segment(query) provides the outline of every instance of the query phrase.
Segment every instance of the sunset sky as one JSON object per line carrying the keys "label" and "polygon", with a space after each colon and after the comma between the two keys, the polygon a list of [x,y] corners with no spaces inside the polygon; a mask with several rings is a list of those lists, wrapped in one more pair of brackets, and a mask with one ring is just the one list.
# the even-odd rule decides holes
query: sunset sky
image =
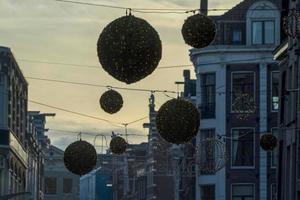
{"label": "sunset sky", "polygon": [[[105,26],[113,20],[124,15],[124,10],[106,8],[58,2],[54,0],[0,0],[0,46],[6,46],[11,48],[25,76],[30,77],[55,79],[78,82],[126,87],[127,85],[116,80],[107,74],[99,65],[96,49],[96,44],[100,33]],[[102,88],[39,81],[28,79],[29,85],[29,99],[50,105],[121,123],[130,122],[148,115],[148,100],[150,92],[118,91],[122,94],[124,101],[124,107],[119,113],[112,115],[106,113],[99,108],[99,98],[106,89]],[[135,16],[146,19],[159,33],[163,46],[163,56],[159,66],[181,65],[192,64],[189,60],[189,47],[185,45],[181,35],[181,27],[185,18],[191,14],[146,14],[134,13]],[[94,134],[99,133],[104,133],[108,135],[113,131],[123,133],[125,129],[115,127],[108,123],[75,115],[34,104],[29,102],[29,109],[44,112],[56,112],[56,117],[47,119],[47,128],[79,132],[80,131]],[[182,8],[195,9],[199,7],[199,0],[79,0],[78,1],[127,7],[152,8]],[[182,73],[183,68],[174,68],[172,69],[158,69],[151,75],[137,83],[129,85],[129,87],[136,88],[172,90],[177,90],[174,82],[183,80]],[[48,134],[53,144],[63,149],[69,144],[76,140],[76,134],[68,133],[62,134],[56,131],[50,131]],[[129,126],[129,133],[142,134],[146,136],[129,136],[129,143],[135,143],[146,141],[147,130],[141,125],[149,120],[147,119]],[[229,8],[240,2],[240,0],[209,0],[209,8]],[[98,66],[99,68],[77,67],[28,62],[24,60],[30,60]],[[168,99],[164,94],[155,94],[157,109]],[[92,142],[93,136],[83,135],[83,139]],[[189,68],[194,76],[193,66]],[[101,144],[100,138],[97,144]]]}

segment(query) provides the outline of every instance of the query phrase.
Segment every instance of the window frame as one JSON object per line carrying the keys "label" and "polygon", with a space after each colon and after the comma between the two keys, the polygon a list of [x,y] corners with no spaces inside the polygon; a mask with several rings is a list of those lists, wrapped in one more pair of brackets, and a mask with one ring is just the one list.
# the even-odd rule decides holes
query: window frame
{"label": "window frame", "polygon": [[[272,151],[271,151],[270,155],[271,155],[270,161],[270,165],[272,169],[276,169],[277,167],[277,165],[274,166],[273,163],[273,159],[274,153],[277,153],[273,151],[277,151],[277,148],[279,147],[274,147],[276,148]],[[277,129],[277,136],[276,136],[278,140],[279,130],[279,128],[277,127],[272,127],[271,129],[271,133],[273,136],[273,130]],[[278,163],[278,159],[277,157],[277,161]]]}
{"label": "window frame", "polygon": [[[205,128],[200,130],[200,140],[198,145],[201,150],[202,146],[201,148],[200,143],[202,138],[201,136],[204,134],[201,132],[206,131],[211,131],[208,133],[214,136],[213,138],[216,138],[216,129],[214,128]],[[207,176],[211,175],[215,175],[217,173],[206,173],[201,171],[203,170],[199,169],[199,174],[202,175],[209,175]],[[216,161],[216,155],[214,151],[214,161]],[[206,138],[208,138],[207,136]]]}
{"label": "window frame", "polygon": [[[63,179],[63,193],[65,194],[69,194],[73,193],[73,185],[74,187],[73,181],[74,183],[73,178],[65,177]],[[71,180],[71,190],[68,192],[65,191],[65,181],[67,180]]]}
{"label": "window frame", "polygon": [[214,195],[214,200],[216,199],[216,185],[214,184],[202,184],[204,185],[200,185],[200,196],[201,200],[203,196],[202,192],[202,188],[205,187],[211,187],[212,186],[213,187]]}
{"label": "window frame", "polygon": [[276,110],[273,109],[273,75],[274,73],[278,73],[279,77],[278,86],[278,90],[281,90],[280,89],[280,71],[276,70],[272,70],[270,74],[270,101],[271,101],[270,105],[271,109],[270,107],[271,112],[278,113],[279,111],[279,106],[280,106],[279,102],[280,100],[279,91],[278,92],[278,109]]}
{"label": "window frame", "polygon": [[248,73],[252,73],[253,75],[253,81],[254,79],[253,86],[254,90],[253,91],[253,97],[255,106],[257,104],[256,99],[256,71],[244,71],[241,70],[237,71],[233,71],[232,70],[230,79],[231,83],[231,87],[230,102],[230,112],[236,114],[240,113],[233,110],[233,105],[232,107],[233,103],[233,74],[239,74]]}
{"label": "window frame", "polygon": [[[256,137],[255,139],[256,135],[256,130],[255,132],[256,128],[254,127],[233,127],[235,128],[231,128],[231,141],[230,139],[231,145],[230,143],[231,147],[231,151],[230,153],[231,159],[230,164],[231,162],[231,169],[255,169],[256,167],[256,159],[255,161],[256,153]],[[237,166],[233,165],[233,135],[232,135],[234,130],[243,130],[246,129],[253,130],[253,165],[251,166]]]}
{"label": "window frame", "polygon": [[253,200],[255,200],[256,196],[256,187],[255,183],[234,183],[232,184],[231,185],[231,193],[230,198],[233,199],[233,187],[235,186],[237,186],[250,185],[248,186],[252,185],[253,187]]}
{"label": "window frame", "polygon": [[[201,100],[200,109],[201,115],[201,119],[215,119],[216,117],[216,72],[204,72],[206,73],[201,73],[200,76],[200,80],[201,96]],[[204,93],[203,89],[204,87],[203,80],[203,76],[207,76],[209,75],[213,75],[214,77],[214,105],[212,107],[214,108],[212,113],[206,114],[210,116],[207,117],[207,116],[203,114],[202,113],[202,108],[204,105],[203,101],[204,97]],[[211,86],[213,85],[208,85]],[[207,86],[206,84],[205,86]]]}
{"label": "window frame", "polygon": [[[57,177],[45,177],[44,190],[45,188],[45,195],[57,195],[58,193],[58,183],[57,185],[58,182]],[[54,179],[55,181],[55,192],[51,193],[47,192],[46,188],[47,186],[46,187],[47,183],[46,185],[46,179]]]}
{"label": "window frame", "polygon": [[[276,34],[275,34],[276,32],[275,27],[276,29],[275,25],[276,25],[275,21],[277,20],[274,19],[255,19],[251,21],[251,44],[254,45],[275,45],[276,41]],[[261,35],[262,39],[262,43],[254,43],[253,38],[254,40],[253,24],[257,22],[261,22],[262,24],[262,28],[261,26],[262,30]],[[272,22],[273,24],[273,43],[266,43],[265,40],[266,35],[265,34],[265,26],[266,22]]]}

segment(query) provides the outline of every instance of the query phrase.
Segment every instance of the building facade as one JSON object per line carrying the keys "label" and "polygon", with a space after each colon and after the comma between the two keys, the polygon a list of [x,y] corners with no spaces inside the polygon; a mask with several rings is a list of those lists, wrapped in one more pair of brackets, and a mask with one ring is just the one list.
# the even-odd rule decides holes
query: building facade
{"label": "building facade", "polygon": [[[26,173],[28,166],[28,156],[25,145],[26,137],[27,115],[27,107],[28,85],[19,67],[11,50],[6,47],[0,47],[0,196],[7,195],[11,195],[26,191]],[[19,194],[18,198],[20,198]]]}
{"label": "building facade", "polygon": [[300,86],[299,77],[300,70],[299,59],[299,51],[300,47],[299,40],[299,20],[300,2],[296,0],[287,0],[282,2],[283,12],[283,17],[287,17],[290,13],[294,12],[299,17],[295,19],[289,18],[286,24],[297,23],[297,26],[291,26],[282,27],[287,31],[291,30],[291,33],[298,33],[295,35],[286,33],[285,38],[274,52],[274,58],[280,62],[280,81],[279,86],[280,90],[279,122],[280,133],[279,142],[279,157],[277,177],[277,200],[300,200],[300,134],[299,129],[300,125],[299,114],[300,109],[299,105],[299,90]]}
{"label": "building facade", "polygon": [[[197,103],[201,112],[201,130],[197,137],[198,145],[207,138],[218,138],[224,141],[226,150],[222,158],[215,157],[214,159],[222,159],[227,162],[224,167],[217,171],[208,171],[198,167],[196,178],[196,199],[226,200],[237,199],[249,199],[272,200],[276,190],[276,152],[266,152],[260,148],[260,136],[267,133],[278,134],[277,117],[279,102],[278,86],[279,82],[279,69],[277,64],[273,59],[272,53],[281,40],[281,1],[273,0],[258,1],[252,0],[245,0],[220,16],[213,16],[217,29],[217,34],[214,42],[208,47],[201,49],[192,49],[190,53],[191,60],[194,64],[197,78]],[[207,161],[215,165],[221,160]],[[201,145],[197,148],[206,148]]]}
{"label": "building facade", "polygon": [[80,188],[80,177],[71,173],[66,169],[64,164],[63,159],[64,152],[56,147],[52,145],[48,148],[44,148],[43,151],[45,161],[44,170],[44,200],[79,200],[80,198],[79,192]]}

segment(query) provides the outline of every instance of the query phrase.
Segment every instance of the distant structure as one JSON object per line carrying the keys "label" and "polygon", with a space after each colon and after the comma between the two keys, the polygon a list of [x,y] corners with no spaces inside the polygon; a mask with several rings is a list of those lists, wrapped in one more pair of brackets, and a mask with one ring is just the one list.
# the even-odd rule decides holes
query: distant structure
{"label": "distant structure", "polygon": [[112,175],[111,170],[110,168],[106,169],[102,167],[99,167],[88,174],[80,178],[80,200],[113,200],[112,179]]}
{"label": "distant structure", "polygon": [[280,130],[279,145],[279,157],[277,177],[277,200],[296,200],[300,199],[300,123],[299,90],[300,86],[299,77],[300,70],[299,61],[299,50],[300,46],[299,39],[299,15],[300,1],[287,0],[283,1],[282,0],[283,16],[284,18],[293,13],[296,18],[290,16],[287,21],[288,26],[282,28],[296,35],[290,35],[284,34],[284,38],[281,43],[274,52],[274,58],[280,62],[280,81],[279,86],[280,90],[279,97],[279,126]]}
{"label": "distant structure", "polygon": [[144,128],[149,128],[148,145],[147,160],[146,162],[147,164],[145,173],[147,173],[147,191],[145,194],[147,200],[154,199],[160,200],[169,199],[175,199],[176,194],[175,189],[175,181],[173,171],[173,160],[171,152],[171,145],[161,138],[156,128],[156,118],[157,112],[155,109],[155,98],[152,93],[149,100],[149,117],[150,121],[151,122],[144,124]]}
{"label": "distant structure", "polygon": [[24,77],[12,52],[8,47],[0,47],[0,196],[14,194],[21,192],[26,192],[26,174],[28,167],[28,154],[26,148],[26,137],[27,115],[28,84]]}
{"label": "distant structure", "polygon": [[64,164],[63,159],[64,152],[58,148],[50,144],[49,148],[44,148],[43,151],[45,161],[44,168],[44,200],[79,200],[80,198],[79,191],[80,183],[79,181],[80,177],[71,173],[66,169]]}
{"label": "distant structure", "polygon": [[[276,164],[277,160],[276,151],[268,153],[261,149],[259,144],[260,136],[266,133],[278,134],[277,116],[279,105],[279,69],[276,61],[274,61],[272,52],[281,41],[281,0],[266,0],[262,1],[252,0],[245,0],[220,16],[210,16],[214,19],[217,29],[217,34],[214,43],[204,49],[191,49],[190,54],[191,60],[194,64],[197,78],[197,103],[201,112],[201,129],[197,139],[197,144],[208,138],[219,138],[225,142],[228,159],[224,168],[218,171],[209,171],[200,169],[198,165],[196,171],[196,199],[200,200],[213,199],[213,200],[250,199],[270,200],[276,193]],[[201,162],[209,162],[217,164],[217,161],[209,160],[201,160]],[[198,150],[204,152],[206,147],[200,145]]]}

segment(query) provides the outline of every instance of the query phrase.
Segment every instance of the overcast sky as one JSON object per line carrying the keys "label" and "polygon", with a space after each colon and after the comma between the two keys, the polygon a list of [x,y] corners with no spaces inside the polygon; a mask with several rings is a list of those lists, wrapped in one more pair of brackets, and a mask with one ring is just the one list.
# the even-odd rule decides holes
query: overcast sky
{"label": "overcast sky", "polygon": [[[96,46],[99,35],[105,25],[115,19],[124,15],[126,11],[113,9],[57,2],[53,0],[0,0],[0,46],[6,46],[11,48],[25,76],[43,78],[117,86],[128,86],[111,77],[102,69],[98,61]],[[124,123],[132,121],[148,115],[148,99],[151,94],[128,91],[118,91],[122,94],[124,101],[124,107],[119,113],[112,115],[106,113],[99,108],[99,98],[106,89],[101,88],[44,82],[28,79],[29,85],[29,98],[39,102],[98,117]],[[187,14],[137,14],[133,15],[146,19],[159,33],[163,46],[163,56],[159,66],[190,64],[188,52],[189,47],[185,45],[180,33],[182,24]],[[115,127],[108,123],[71,114],[34,104],[29,103],[29,109],[44,112],[56,112],[56,117],[47,119],[47,128],[83,132],[110,134],[111,131],[123,133],[124,129]],[[80,1],[129,7],[150,8],[198,8],[201,0],[82,0]],[[158,70],[140,82],[129,85],[133,88],[176,90],[175,81],[182,80],[182,68]],[[76,140],[76,135],[69,133],[62,134],[50,130],[49,135],[53,144],[63,149],[70,143]],[[97,68],[83,68],[67,66],[25,62],[21,59],[100,66]],[[241,0],[209,0],[209,8],[230,8]],[[149,120],[146,119],[129,127],[129,133],[135,133],[147,135],[148,131],[141,125]],[[162,94],[155,94],[157,108],[169,99]],[[128,142],[135,143],[146,141],[147,137],[138,137],[130,136]],[[92,137],[83,135],[83,139],[92,141]],[[192,76],[194,76],[194,69],[190,67]],[[100,137],[97,144],[101,145]]]}

